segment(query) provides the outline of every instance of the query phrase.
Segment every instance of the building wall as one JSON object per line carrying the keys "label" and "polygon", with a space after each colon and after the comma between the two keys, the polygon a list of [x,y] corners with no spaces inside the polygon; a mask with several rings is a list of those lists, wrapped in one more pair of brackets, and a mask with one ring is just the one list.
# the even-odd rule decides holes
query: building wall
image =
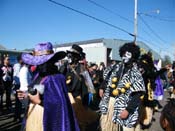
{"label": "building wall", "polygon": [[[63,51],[70,50],[72,44],[77,44],[82,47],[84,51],[86,54],[86,58],[88,62],[94,62],[98,64],[101,62],[104,62],[107,66],[107,61],[114,60],[120,61],[121,59],[119,55],[119,49],[124,43],[129,42],[131,42],[126,40],[112,39],[101,39],[101,41],[91,43],[88,41],[84,41],[81,43],[82,42],[73,43],[65,44],[65,47],[63,43],[59,48],[59,46],[55,48],[55,51]],[[149,51],[150,50],[153,54],[154,59],[160,59],[160,55],[153,50],[148,46],[142,42],[137,42],[137,46],[138,44],[142,50],[142,53],[145,53]],[[109,56],[107,56],[107,50],[109,51],[111,49]]]}
{"label": "building wall", "polygon": [[[120,56],[119,55],[119,49],[124,43],[129,42],[131,41],[124,40],[108,39],[104,39],[104,45],[108,48],[112,48],[111,55],[110,54],[111,58],[112,59],[117,60],[121,60]],[[142,51],[141,53],[145,53],[149,51],[151,51],[153,54],[154,59],[159,59],[161,58],[159,54],[149,47],[149,46],[142,42],[137,42],[136,44],[140,47]]]}
{"label": "building wall", "polygon": [[86,59],[88,62],[92,62],[98,64],[101,62],[105,62],[103,63],[107,64],[107,56],[106,58],[107,54],[107,48],[104,46],[100,46],[102,47],[88,47],[84,48],[84,52],[86,53]]}

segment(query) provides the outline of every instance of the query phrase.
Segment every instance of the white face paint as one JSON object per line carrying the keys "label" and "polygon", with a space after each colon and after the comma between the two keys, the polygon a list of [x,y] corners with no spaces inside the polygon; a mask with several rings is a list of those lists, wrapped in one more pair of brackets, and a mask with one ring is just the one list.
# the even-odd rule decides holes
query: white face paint
{"label": "white face paint", "polygon": [[72,63],[72,59],[70,58],[68,58],[68,63],[71,64]]}
{"label": "white face paint", "polygon": [[70,65],[72,62],[72,55],[69,53],[67,56],[67,60]]}
{"label": "white face paint", "polygon": [[132,53],[127,51],[126,51],[124,55],[122,57],[123,62],[125,63],[129,62],[129,61],[132,57]]}

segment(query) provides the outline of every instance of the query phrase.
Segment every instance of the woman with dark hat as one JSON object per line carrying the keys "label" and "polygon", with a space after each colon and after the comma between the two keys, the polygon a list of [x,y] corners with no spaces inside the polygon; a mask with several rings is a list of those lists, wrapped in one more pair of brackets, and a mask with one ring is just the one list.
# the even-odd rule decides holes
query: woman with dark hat
{"label": "woman with dark hat", "polygon": [[[57,67],[55,66],[55,62],[65,57],[66,53],[62,51],[54,53],[53,50],[52,44],[49,42],[45,43],[41,43],[37,45],[36,46],[34,51],[32,55],[30,54],[23,54],[22,57],[24,63],[31,65],[37,66],[37,74],[34,78],[33,83],[30,85],[29,90],[28,96],[32,104],[32,108],[31,106],[29,106],[29,110],[26,117],[26,126],[28,122],[33,122],[27,126],[26,127],[26,130],[31,131],[29,130],[36,131],[43,131],[41,130],[48,131],[79,131],[79,128],[76,120],[74,116],[74,113],[67,94],[68,93],[65,81],[65,77],[61,74],[58,71]],[[39,105],[43,106],[43,118],[39,116],[36,116],[40,113],[38,110],[38,114],[33,115],[36,118],[32,118],[32,114],[33,111],[37,112],[35,108],[39,106]],[[18,97],[21,99],[26,96],[24,92],[18,91]],[[38,124],[36,119],[40,119],[40,125]],[[36,125],[39,129],[35,128]],[[32,90],[32,89],[36,89],[37,90]]]}
{"label": "woman with dark hat", "polygon": [[[140,103],[141,102],[140,97],[145,91],[145,87],[143,79],[141,74],[137,66],[137,60],[140,54],[140,48],[136,45],[133,43],[126,43],[119,49],[120,57],[122,58],[122,62],[118,64],[112,65],[111,68],[107,68],[104,72],[104,80],[107,76],[108,77],[107,86],[105,90],[104,94],[100,103],[100,110],[102,114],[101,119],[101,127],[102,131],[109,131],[107,130],[114,131],[120,130],[125,131],[136,131],[136,127],[139,116],[138,111]],[[140,131],[140,129],[137,130]]]}

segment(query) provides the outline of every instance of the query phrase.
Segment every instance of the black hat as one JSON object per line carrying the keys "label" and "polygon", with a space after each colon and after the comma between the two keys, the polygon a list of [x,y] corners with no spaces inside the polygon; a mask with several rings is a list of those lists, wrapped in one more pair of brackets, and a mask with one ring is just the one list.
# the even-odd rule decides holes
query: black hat
{"label": "black hat", "polygon": [[82,52],[81,57],[81,59],[85,59],[86,57],[86,53]]}
{"label": "black hat", "polygon": [[66,51],[68,52],[67,53],[79,54],[81,56],[83,52],[83,50],[79,45],[73,44],[71,49]]}

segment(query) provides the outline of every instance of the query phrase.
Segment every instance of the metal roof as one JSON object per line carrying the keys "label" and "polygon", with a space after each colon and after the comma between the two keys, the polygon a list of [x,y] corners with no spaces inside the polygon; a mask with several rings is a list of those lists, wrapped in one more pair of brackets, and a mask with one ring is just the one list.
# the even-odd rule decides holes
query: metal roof
{"label": "metal roof", "polygon": [[24,51],[14,50],[4,49],[0,49],[0,52],[6,52],[13,53],[17,53],[30,52],[28,51]]}
{"label": "metal roof", "polygon": [[82,45],[90,44],[95,43],[99,43],[104,41],[104,38],[98,38],[100,39],[95,39],[82,41],[74,42],[65,43],[57,44],[54,45],[54,48],[59,47],[63,47],[72,46],[73,44]]}
{"label": "metal roof", "polygon": [[0,49],[7,49],[2,45],[0,44]]}

